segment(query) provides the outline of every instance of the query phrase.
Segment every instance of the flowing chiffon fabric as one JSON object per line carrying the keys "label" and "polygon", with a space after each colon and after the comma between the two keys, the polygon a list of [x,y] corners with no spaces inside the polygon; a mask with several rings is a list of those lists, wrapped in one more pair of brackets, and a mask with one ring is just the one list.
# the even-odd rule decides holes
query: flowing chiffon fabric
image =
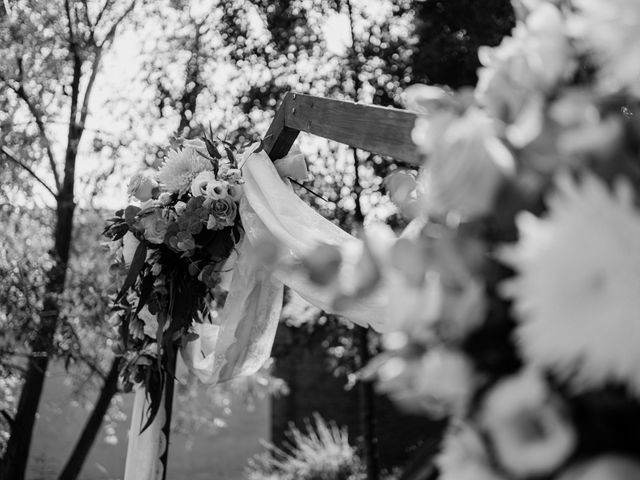
{"label": "flowing chiffon fabric", "polygon": [[132,410],[124,478],[126,480],[162,480],[164,468],[160,458],[167,448],[167,444],[162,429],[165,423],[165,398],[161,398],[161,404],[157,415],[151,425],[142,433],[139,433],[146,422],[148,405],[144,386],[137,386]]}
{"label": "flowing chiffon fabric", "polygon": [[[239,210],[245,234],[234,256],[227,264],[234,263],[226,302],[215,324],[193,324],[198,338],[185,344],[181,350],[185,364],[203,383],[216,384],[236,377],[255,373],[269,357],[282,307],[284,284],[295,291],[310,303],[326,312],[341,315],[357,324],[383,331],[386,300],[382,295],[373,295],[339,308],[335,308],[336,287],[321,287],[309,281],[306,275],[296,268],[286,268],[263,265],[253,250],[265,244],[277,245],[280,253],[276,265],[294,266],[321,243],[332,245],[339,249],[343,259],[339,276],[343,283],[354,277],[363,248],[363,243],[321,216],[296,195],[286,177],[299,178],[306,176],[306,165],[301,153],[294,151],[286,157],[273,163],[264,151],[257,152],[255,145],[244,155],[242,167],[244,182],[244,193]],[[141,435],[137,434],[145,402],[144,395],[137,391],[128,450],[125,480],[156,480],[158,459],[152,456],[159,451],[162,436],[156,424],[165,422],[159,417],[150,428]]]}

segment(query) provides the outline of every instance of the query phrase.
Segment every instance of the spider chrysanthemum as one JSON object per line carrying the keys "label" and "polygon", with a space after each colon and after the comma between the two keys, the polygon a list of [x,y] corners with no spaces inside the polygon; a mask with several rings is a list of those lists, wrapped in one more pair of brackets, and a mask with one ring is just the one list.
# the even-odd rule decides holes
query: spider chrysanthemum
{"label": "spider chrysanthemum", "polygon": [[212,166],[210,162],[199,154],[195,149],[190,148],[186,148],[178,151],[172,149],[168,154],[158,173],[158,179],[168,191],[179,193],[181,195],[185,193],[190,189],[192,181],[200,173],[207,170],[212,170]]}

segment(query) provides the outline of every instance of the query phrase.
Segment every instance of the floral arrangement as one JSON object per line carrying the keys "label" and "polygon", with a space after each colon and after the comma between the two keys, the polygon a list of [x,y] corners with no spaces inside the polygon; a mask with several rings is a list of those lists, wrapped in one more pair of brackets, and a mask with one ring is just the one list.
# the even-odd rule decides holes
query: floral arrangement
{"label": "floral arrangement", "polygon": [[342,303],[370,291],[390,297],[388,316],[395,329],[382,338],[386,349],[363,373],[405,408],[451,421],[436,463],[442,480],[583,480],[640,478],[640,85],[640,2],[629,0],[522,0],[514,4],[519,19],[511,35],[496,47],[480,49],[479,81],[475,89],[452,91],[431,86],[413,86],[407,93],[408,106],[419,114],[412,137],[424,159],[420,172],[399,171],[386,180],[387,190],[401,212],[413,219],[401,238],[378,232],[367,238],[363,267],[337,298]]}
{"label": "floral arrangement", "polygon": [[166,372],[173,375],[177,347],[196,336],[192,329],[192,323],[215,323],[216,290],[226,270],[225,264],[243,233],[237,206],[243,193],[243,182],[232,146],[228,142],[214,140],[212,136],[177,142],[155,175],[136,174],[131,178],[128,188],[129,195],[137,201],[118,211],[109,221],[104,233],[109,239],[114,258],[112,269],[123,274],[124,283],[114,299],[114,314],[110,323],[119,331],[121,342],[115,346],[116,353],[123,357],[121,373],[126,390],[136,383],[143,383],[151,400],[150,424],[159,408]]}

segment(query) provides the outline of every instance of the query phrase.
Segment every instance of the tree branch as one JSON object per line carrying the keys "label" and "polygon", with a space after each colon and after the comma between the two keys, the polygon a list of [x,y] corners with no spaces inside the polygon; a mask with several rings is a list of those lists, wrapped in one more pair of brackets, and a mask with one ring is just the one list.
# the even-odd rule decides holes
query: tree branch
{"label": "tree branch", "polygon": [[94,23],[94,27],[97,27],[103,16],[105,14],[109,7],[112,2],[112,0],[106,0],[104,5],[98,14]]}
{"label": "tree branch", "polygon": [[89,14],[89,9],[87,0],[82,0],[82,2],[84,9],[84,17],[87,24],[93,33],[94,25],[91,20]]}
{"label": "tree branch", "polygon": [[[32,101],[21,83],[17,87],[8,81],[5,77],[0,74],[0,80],[2,81],[26,104],[28,109],[35,121],[45,148],[54,179],[56,187],[59,191],[61,185],[59,176],[57,171],[55,159],[49,139],[45,129],[45,126],[40,113]],[[22,62],[18,59],[19,71],[22,72]]]}
{"label": "tree branch", "polygon": [[73,29],[73,24],[71,16],[71,10],[69,2],[69,0],[65,0],[64,5],[68,24],[69,36],[69,41],[75,51],[76,46],[75,45],[75,35]]}
{"label": "tree branch", "polygon": [[56,199],[57,195],[50,186],[43,181],[33,170],[26,165],[20,161],[3,146],[0,149],[0,150],[5,157],[12,162],[19,166],[23,169],[28,173],[49,192]]}
{"label": "tree branch", "polygon": [[96,48],[94,58],[92,62],[90,75],[83,97],[80,115],[79,127],[82,132],[85,128],[85,123],[89,109],[89,102],[92,90],[100,67],[100,63],[102,55],[102,46]]}
{"label": "tree branch", "polygon": [[[117,27],[134,8],[137,0],[133,0],[132,2],[122,15],[116,20],[102,42],[96,45],[95,54],[91,67],[91,72],[84,94],[80,112],[79,127],[81,132],[84,131],[86,119],[89,111],[89,102],[91,95],[100,66],[102,56],[103,48],[106,44],[112,41],[115,35]],[[101,15],[108,4],[108,1],[107,1],[101,13]]]}
{"label": "tree branch", "polygon": [[134,8],[138,0],[132,0],[131,4],[127,8],[120,17],[115,20],[110,29],[106,35],[104,39],[97,47],[102,48],[104,45],[112,40],[115,34],[117,28],[120,24],[131,12]]}

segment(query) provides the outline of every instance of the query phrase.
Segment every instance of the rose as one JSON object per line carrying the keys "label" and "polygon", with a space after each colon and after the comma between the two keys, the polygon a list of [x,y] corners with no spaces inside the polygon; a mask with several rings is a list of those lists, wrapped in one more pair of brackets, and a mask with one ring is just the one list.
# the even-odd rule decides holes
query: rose
{"label": "rose", "polygon": [[140,218],[140,222],[144,230],[144,238],[154,244],[159,244],[163,243],[166,232],[167,232],[168,224],[167,220],[163,216],[161,210],[155,209],[149,213],[144,215]]}
{"label": "rose", "polygon": [[209,185],[217,181],[214,172],[210,171],[203,171],[198,174],[194,179],[191,184],[191,192],[193,196],[203,196],[207,194],[208,188]]}
{"label": "rose", "polygon": [[229,226],[232,226],[237,215],[237,204],[229,198],[223,198],[215,201],[212,205],[207,225],[207,229],[212,229],[219,230]]}
{"label": "rose", "polygon": [[166,206],[170,204],[172,200],[172,195],[168,192],[163,192],[158,198],[159,203],[162,205]]}
{"label": "rose", "polygon": [[174,208],[177,215],[180,215],[185,212],[187,204],[186,203],[182,201],[177,201],[174,207]]}
{"label": "rose", "polygon": [[147,201],[153,198],[156,193],[159,186],[155,180],[142,174],[135,174],[130,180],[127,191],[129,195],[134,197],[143,202]]}

